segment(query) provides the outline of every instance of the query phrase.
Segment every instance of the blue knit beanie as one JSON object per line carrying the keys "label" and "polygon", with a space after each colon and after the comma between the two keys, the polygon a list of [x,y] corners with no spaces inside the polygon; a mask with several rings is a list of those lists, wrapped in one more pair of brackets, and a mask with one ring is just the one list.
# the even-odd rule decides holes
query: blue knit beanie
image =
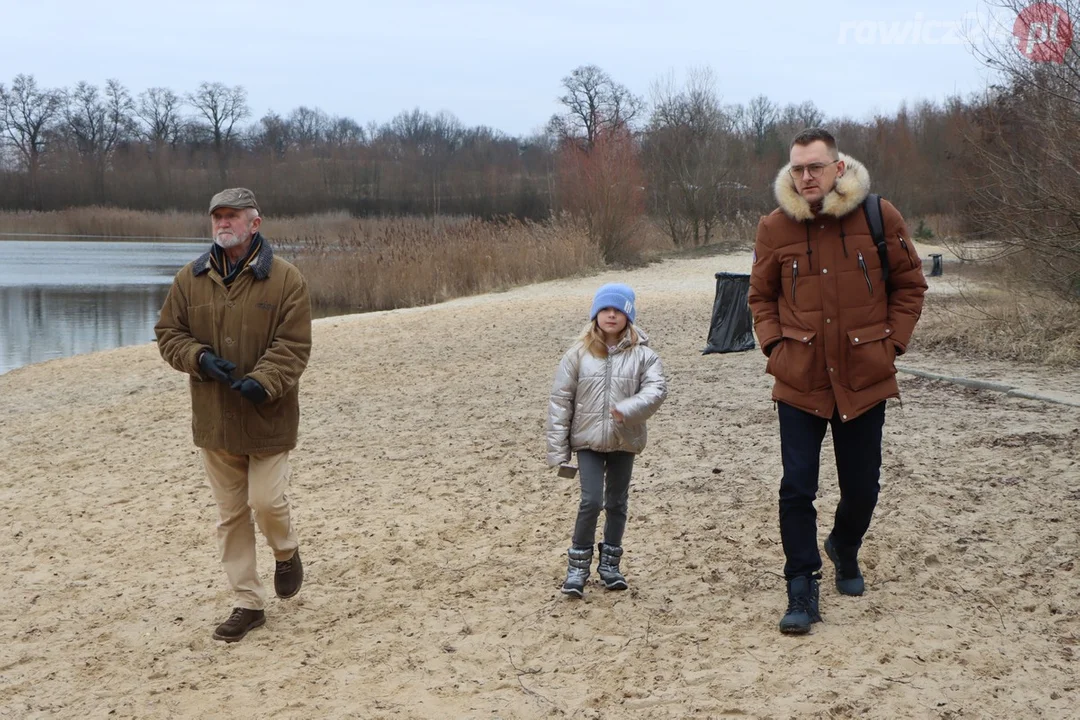
{"label": "blue knit beanie", "polygon": [[595,294],[590,312],[590,320],[594,320],[600,311],[607,307],[611,307],[624,313],[628,318],[630,323],[634,323],[636,315],[635,292],[626,284],[612,283],[601,286]]}

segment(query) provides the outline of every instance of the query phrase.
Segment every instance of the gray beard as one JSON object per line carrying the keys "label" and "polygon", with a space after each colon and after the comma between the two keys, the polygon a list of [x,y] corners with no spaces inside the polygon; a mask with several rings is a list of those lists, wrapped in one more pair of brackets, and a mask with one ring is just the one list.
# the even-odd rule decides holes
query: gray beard
{"label": "gray beard", "polygon": [[224,239],[222,235],[216,235],[214,239],[215,244],[216,244],[223,249],[229,249],[240,245],[246,240],[242,236],[234,235],[228,240]]}

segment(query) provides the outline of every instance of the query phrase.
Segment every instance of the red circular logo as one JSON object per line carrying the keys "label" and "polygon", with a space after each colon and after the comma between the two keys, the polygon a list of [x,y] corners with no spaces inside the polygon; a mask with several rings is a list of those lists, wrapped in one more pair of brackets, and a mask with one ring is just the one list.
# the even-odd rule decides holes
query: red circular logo
{"label": "red circular logo", "polygon": [[1029,6],[1020,12],[1014,24],[1013,33],[1017,39],[1019,52],[1026,58],[1035,62],[1064,63],[1067,52],[1073,40],[1073,32],[1072,25],[1067,13],[1060,7],[1051,3],[1040,2]]}

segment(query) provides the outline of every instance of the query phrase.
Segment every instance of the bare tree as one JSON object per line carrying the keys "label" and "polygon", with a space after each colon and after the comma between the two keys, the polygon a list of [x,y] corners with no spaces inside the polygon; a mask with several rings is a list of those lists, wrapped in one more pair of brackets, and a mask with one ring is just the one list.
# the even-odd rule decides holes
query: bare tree
{"label": "bare tree", "polygon": [[363,128],[355,121],[350,118],[338,116],[331,119],[326,130],[327,141],[332,148],[339,148],[352,147],[363,144],[366,140],[366,134]]}
{"label": "bare tree", "polygon": [[96,86],[80,81],[73,90],[67,94],[64,112],[65,129],[90,177],[92,190],[95,202],[104,203],[106,199],[105,190],[105,174],[111,158],[119,143],[130,136],[135,126],[133,118],[135,107],[130,94],[117,80],[111,79],[106,82],[103,94]]}
{"label": "bare tree", "polygon": [[146,144],[146,151],[151,163],[158,192],[154,195],[162,206],[169,205],[171,190],[168,171],[170,151],[175,150],[180,140],[187,121],[182,112],[183,102],[180,96],[170,89],[162,87],[152,87],[140,93],[134,104],[133,113],[139,125],[139,132]]}
{"label": "bare tree", "polygon": [[60,118],[63,107],[63,96],[61,91],[39,89],[33,76],[22,74],[15,77],[10,90],[0,85],[0,128],[7,139],[16,149],[27,169],[28,177],[28,197],[30,208],[41,209],[39,190],[39,177],[46,136],[49,129]]}
{"label": "bare tree", "polygon": [[219,180],[222,185],[228,184],[228,158],[239,131],[238,123],[249,116],[250,111],[246,103],[246,90],[241,86],[228,87],[220,82],[211,83],[203,82],[195,92],[187,95],[187,101],[205,121],[205,128],[208,133],[218,164]]}
{"label": "bare tree", "polygon": [[548,128],[561,139],[570,138],[581,141],[586,149],[592,149],[600,132],[632,127],[634,122],[644,114],[645,105],[643,100],[615,81],[602,69],[595,65],[579,66],[561,81],[566,92],[558,99],[568,110],[564,115],[552,117]]}
{"label": "bare tree", "polygon": [[159,152],[166,147],[175,148],[180,138],[185,122],[185,118],[182,112],[183,102],[179,95],[170,89],[161,87],[152,87],[140,93],[134,105],[133,112],[139,123],[142,137],[147,141],[154,153]]}
{"label": "bare tree", "polygon": [[746,108],[743,117],[743,131],[752,139],[755,153],[758,157],[764,155],[769,139],[774,133],[779,117],[779,111],[776,105],[764,95],[759,95],[751,99]]}
{"label": "bare tree", "polygon": [[324,141],[330,126],[330,120],[326,113],[320,109],[301,106],[291,112],[287,121],[289,128],[290,139],[299,148],[309,150],[314,149]]}
{"label": "bare tree", "polygon": [[1029,33],[1019,43],[992,38],[976,52],[1001,78],[974,116],[975,126],[968,145],[973,159],[968,187],[972,202],[968,210],[970,223],[999,246],[999,255],[1013,257],[1013,266],[1029,266],[1033,279],[1061,290],[1072,302],[1080,302],[1080,155],[1080,52],[1064,29],[1070,18],[1080,18],[1080,0],[1067,0],[1033,6],[1022,0],[1008,0],[996,4],[1012,17],[1027,22]]}
{"label": "bare tree", "polygon": [[723,211],[730,187],[742,185],[728,180],[733,168],[729,157],[734,121],[724,112],[716,91],[714,75],[706,68],[690,70],[684,90],[677,87],[673,76],[669,75],[654,84],[652,91],[653,110],[644,145],[644,154],[655,211],[659,214],[675,244],[697,246],[711,242],[713,230]]}
{"label": "bare tree", "polygon": [[261,118],[257,124],[250,129],[250,145],[256,152],[266,155],[272,162],[284,160],[291,143],[291,133],[292,129],[290,123],[274,112],[269,112]]}

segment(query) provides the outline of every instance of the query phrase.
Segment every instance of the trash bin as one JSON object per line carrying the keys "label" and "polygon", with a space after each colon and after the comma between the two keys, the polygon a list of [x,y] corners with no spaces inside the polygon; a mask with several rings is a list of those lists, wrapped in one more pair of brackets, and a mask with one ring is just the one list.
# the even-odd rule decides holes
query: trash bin
{"label": "trash bin", "polygon": [[707,345],[702,354],[736,352],[751,350],[755,347],[752,316],[748,304],[749,274],[716,273],[716,291]]}
{"label": "trash bin", "polygon": [[942,254],[930,254],[930,258],[932,259],[932,267],[930,275],[931,277],[935,277],[943,275]]}

